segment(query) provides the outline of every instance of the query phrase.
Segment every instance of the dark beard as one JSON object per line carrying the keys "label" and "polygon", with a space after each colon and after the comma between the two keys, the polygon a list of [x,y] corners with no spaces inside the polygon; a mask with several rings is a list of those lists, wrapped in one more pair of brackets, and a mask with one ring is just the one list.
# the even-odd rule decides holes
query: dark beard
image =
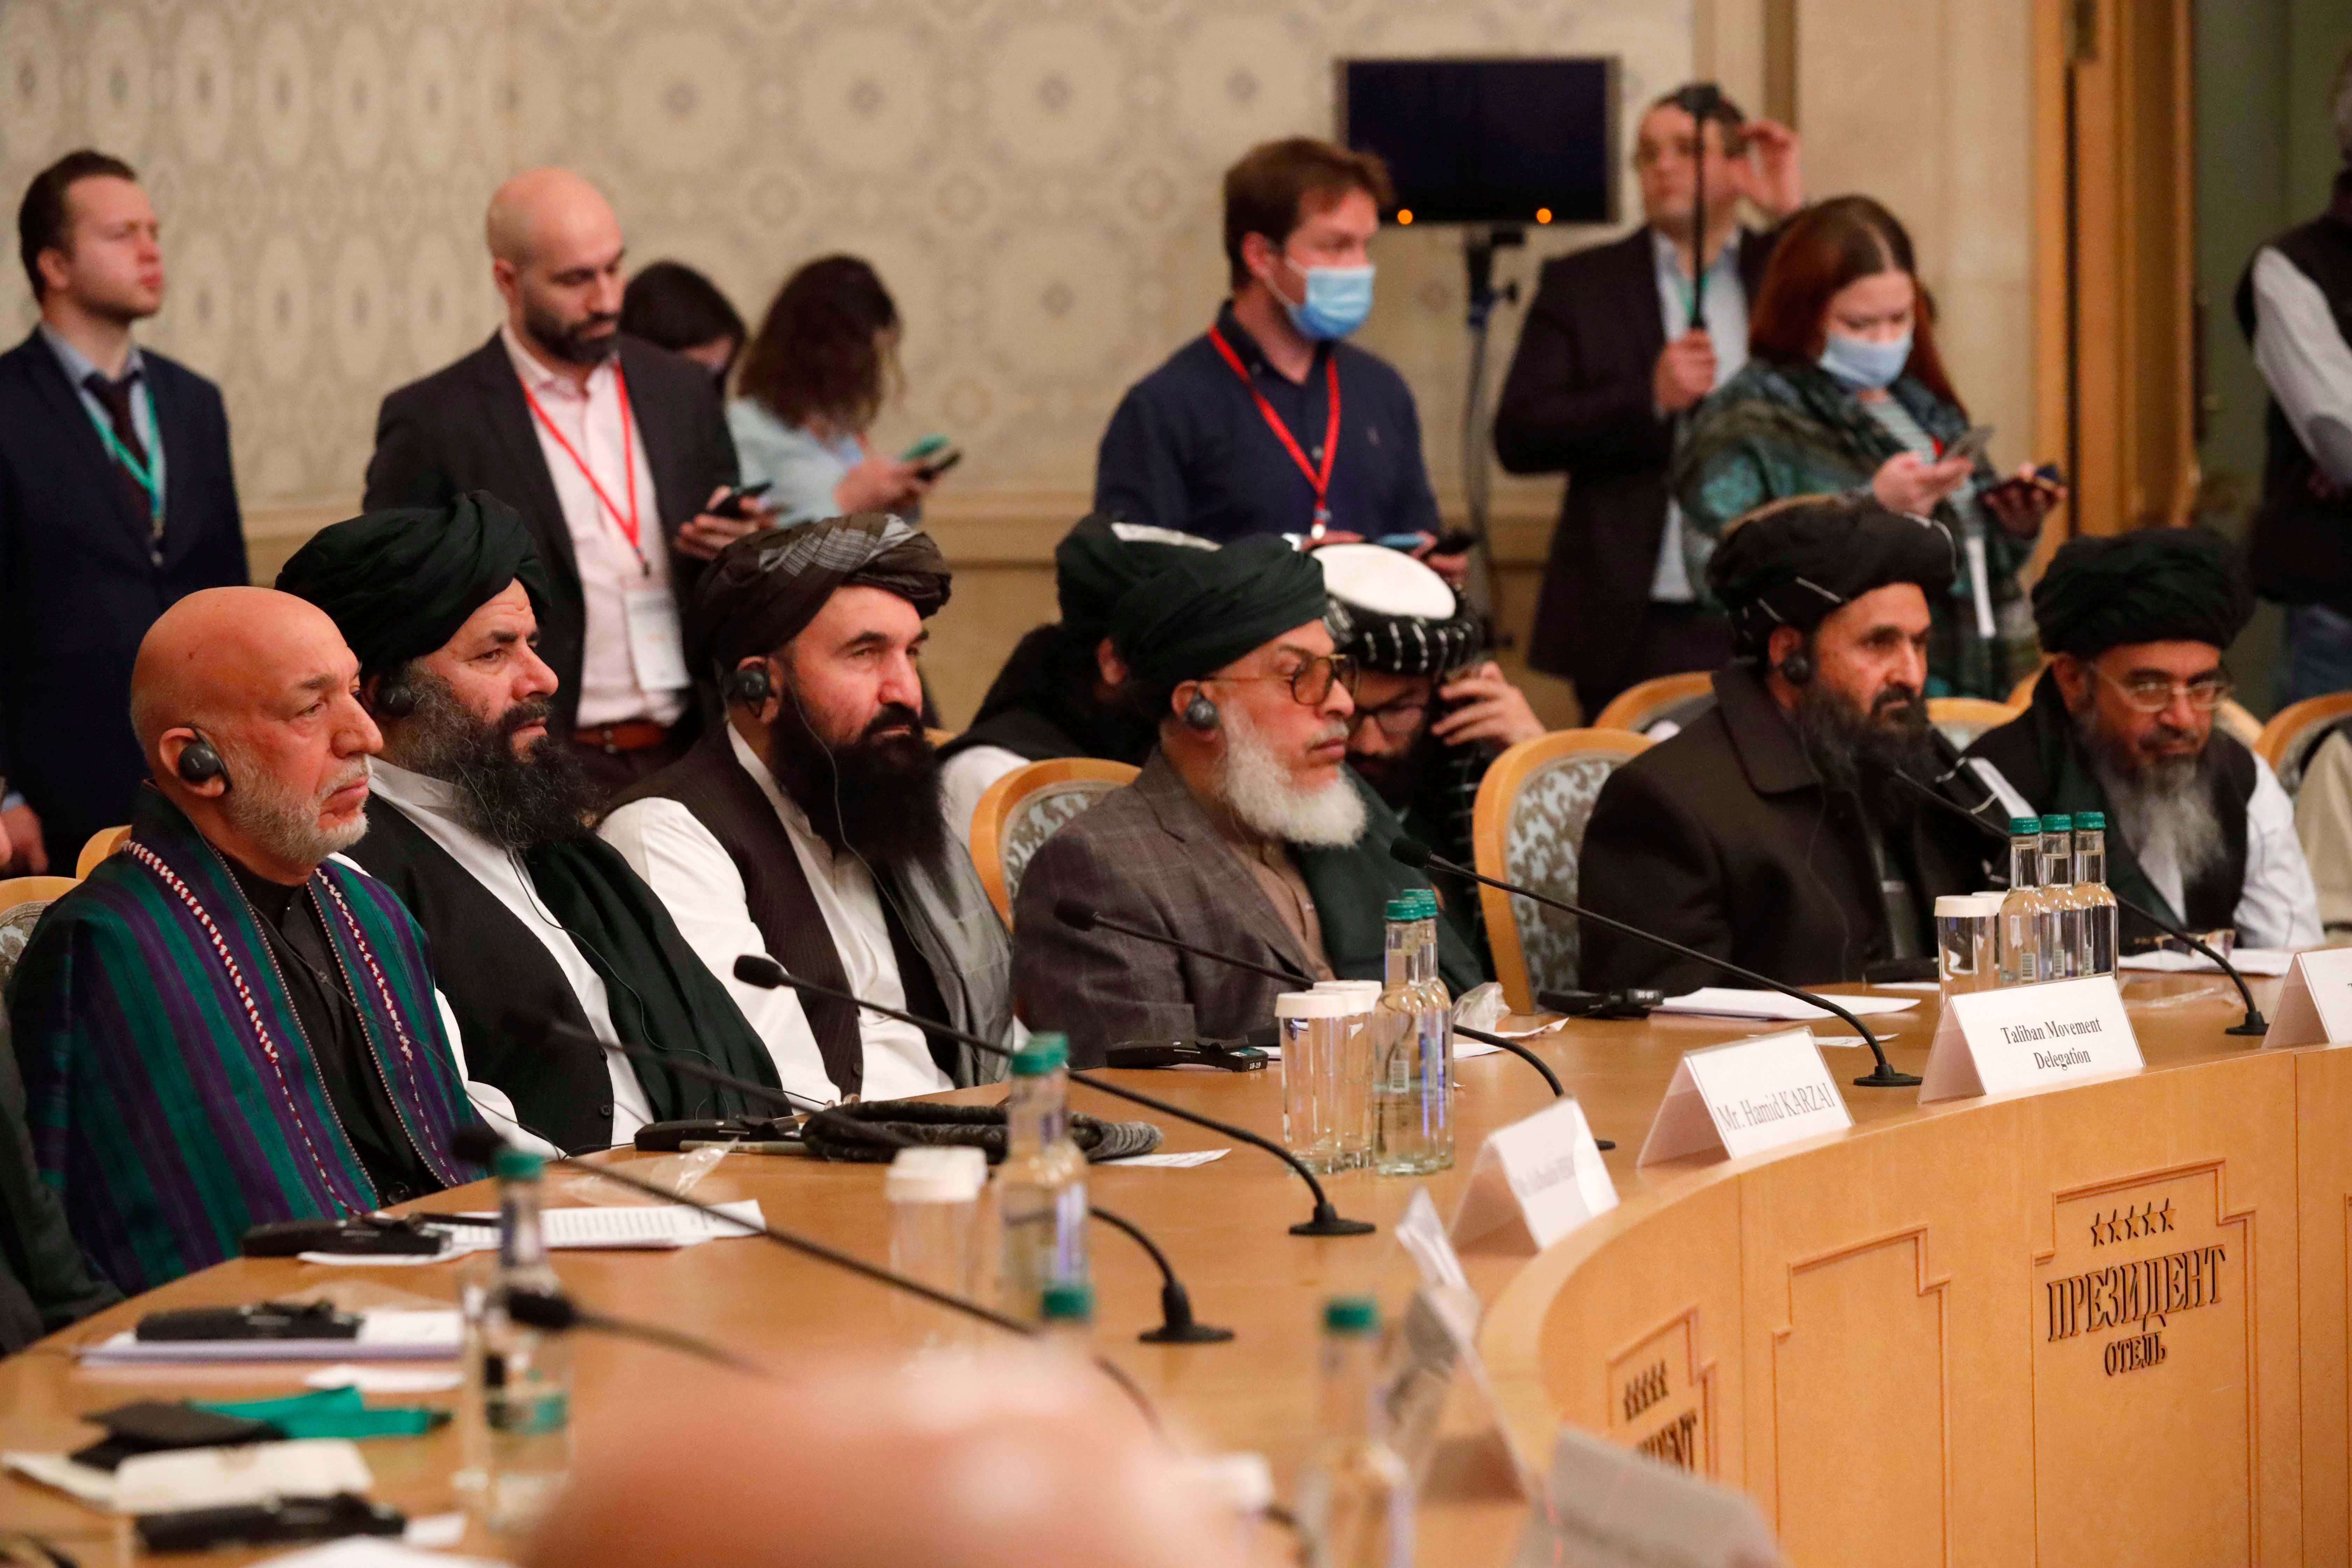
{"label": "dark beard", "polygon": [[607,331],[593,338],[587,335],[590,327],[611,327],[618,321],[617,314],[596,312],[568,327],[526,302],[524,309],[524,330],[536,344],[570,363],[593,367],[612,355],[618,344],[618,331]]}
{"label": "dark beard", "polygon": [[464,708],[446,680],[414,668],[404,678],[417,701],[404,728],[404,767],[454,786],[459,819],[467,827],[504,849],[523,850],[585,837],[589,831],[585,818],[591,787],[570,747],[551,732],[517,756],[510,738],[522,726],[549,720],[552,705],[545,699],[530,699],[512,707],[496,722],[484,722]]}
{"label": "dark beard", "polygon": [[1448,748],[1425,722],[1403,752],[1379,759],[1350,752],[1348,763],[1391,809],[1402,814],[1420,799],[1433,770],[1440,764]]}
{"label": "dark beard", "polygon": [[1918,781],[1932,777],[1937,769],[1934,736],[1923,697],[1906,688],[1890,687],[1880,691],[1868,715],[1857,713],[1847,701],[1820,685],[1801,687],[1794,718],[1800,742],[1828,790],[1857,795],[1874,820],[1885,826],[1908,822],[1917,810],[1916,795],[1895,782],[1899,773]]}
{"label": "dark beard", "polygon": [[[771,768],[782,790],[806,813],[811,825],[835,852],[854,854],[871,868],[888,866],[935,867],[947,844],[946,823],[941,810],[938,758],[913,708],[886,705],[853,743],[830,747],[812,730],[796,693],[789,689],[769,730]],[[905,725],[903,733],[882,732]]]}

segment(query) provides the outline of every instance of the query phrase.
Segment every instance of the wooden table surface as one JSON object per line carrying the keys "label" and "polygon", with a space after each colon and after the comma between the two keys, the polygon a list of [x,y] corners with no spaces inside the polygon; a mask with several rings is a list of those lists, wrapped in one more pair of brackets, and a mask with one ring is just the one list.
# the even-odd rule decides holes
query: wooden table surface
{"label": "wooden table surface", "polygon": [[[1258,1450],[1272,1458],[1285,1493],[1311,1433],[1318,1306],[1333,1293],[1373,1290],[1392,1311],[1417,1281],[1392,1228],[1420,1181],[1355,1173],[1325,1179],[1341,1213],[1378,1223],[1372,1237],[1301,1239],[1286,1231],[1311,1208],[1305,1186],[1273,1157],[1243,1144],[1210,1165],[1186,1169],[1095,1168],[1090,1196],[1147,1229],[1174,1262],[1202,1321],[1237,1330],[1229,1344],[1163,1347],[1137,1343],[1136,1333],[1158,1322],[1158,1275],[1129,1239],[1097,1226],[1091,1239],[1097,1299],[1097,1346],[1131,1374],[1171,1423],[1207,1448]],[[728,1239],[673,1253],[557,1253],[556,1267],[575,1299],[600,1312],[664,1322],[782,1369],[841,1352],[912,1344],[935,1310],[758,1239]],[[454,1302],[456,1266],[324,1268],[286,1260],[231,1260],[146,1294],[0,1363],[0,1450],[70,1450],[96,1438],[80,1414],[141,1397],[247,1398],[299,1391],[302,1368],[221,1372],[79,1371],[71,1352],[162,1308],[248,1301],[320,1288]],[[1570,1022],[1530,1043],[1580,1100],[1597,1134],[1618,1142],[1606,1162],[1622,1194],[1664,1196],[1700,1168],[1690,1162],[1635,1170],[1643,1137],[1682,1052],[1755,1034],[1762,1025],[1660,1016],[1646,1022]],[[695,1191],[705,1201],[757,1197],[769,1222],[886,1262],[888,1222],[881,1167],[736,1155]],[[2150,1068],[2231,1045],[2221,1030],[2239,1017],[2233,994],[2218,976],[2131,976],[2124,989]],[[1541,1079],[1517,1058],[1500,1053],[1458,1063],[1456,1166],[1424,1184],[1449,1220],[1481,1138],[1551,1103]],[[1279,1068],[1261,1074],[1140,1072],[1111,1075],[1133,1087],[1280,1139]],[[365,1444],[381,1499],[417,1515],[453,1510],[457,1439],[448,1428],[431,1436]],[[1522,1511],[1503,1499],[1425,1509],[1423,1562],[1496,1563],[1507,1559]],[[605,1396],[667,1352],[590,1336],[576,1350],[576,1419],[583,1428],[629,1415]],[[104,1530],[80,1504],[11,1477],[0,1477],[0,1523],[86,1540]],[[1915,1090],[1851,1088],[1870,1059],[1853,1036],[1822,1034],[1826,1056],[1858,1124],[1922,1115]],[[1895,1065],[1919,1073],[1937,1014],[1930,994],[1915,1011],[1885,1019]],[[1526,1260],[1472,1250],[1463,1259],[1475,1289],[1491,1303]],[[1157,1116],[1171,1152],[1227,1146],[1228,1139]],[[605,1201],[593,1179],[551,1173],[550,1203]],[[1140,1110],[1074,1085],[1075,1108],[1120,1120]],[[490,1207],[488,1184],[427,1201],[430,1207]],[[419,1402],[419,1396],[371,1396],[371,1404]],[[627,1153],[610,1156],[630,1165],[656,1158]]]}

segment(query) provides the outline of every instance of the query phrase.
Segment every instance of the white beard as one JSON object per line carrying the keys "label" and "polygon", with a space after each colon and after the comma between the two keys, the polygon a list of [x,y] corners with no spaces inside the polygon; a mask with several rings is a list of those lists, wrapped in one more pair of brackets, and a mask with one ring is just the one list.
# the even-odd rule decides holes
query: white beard
{"label": "white beard", "polygon": [[324,794],[315,799],[302,800],[278,777],[256,771],[234,770],[231,791],[222,798],[222,814],[233,826],[273,855],[289,864],[315,867],[335,853],[350,847],[366,835],[368,825],[364,813],[355,813],[351,822],[331,828],[319,822],[320,808],[326,795],[367,777],[364,762],[354,758],[350,767],[330,783]]}
{"label": "white beard", "polygon": [[1269,840],[1310,847],[1342,847],[1357,843],[1367,825],[1367,811],[1360,797],[1342,773],[1322,788],[1303,792],[1294,784],[1290,769],[1237,708],[1224,713],[1225,747],[1218,767],[1218,787],[1224,803],[1243,826]]}

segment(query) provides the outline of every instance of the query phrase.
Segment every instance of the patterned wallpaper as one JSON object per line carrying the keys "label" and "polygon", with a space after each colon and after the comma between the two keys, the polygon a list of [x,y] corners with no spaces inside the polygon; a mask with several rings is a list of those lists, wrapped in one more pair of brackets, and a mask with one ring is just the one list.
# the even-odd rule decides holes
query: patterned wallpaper
{"label": "patterned wallpaper", "polygon": [[[951,485],[968,500],[1086,492],[1099,431],[1122,389],[1207,321],[1223,289],[1215,188],[1222,168],[1257,140],[1332,126],[1335,59],[1348,55],[1559,52],[1621,56],[1623,117],[1687,73],[1693,43],[1686,0],[0,0],[0,185],[12,204],[28,174],[66,148],[94,142],[138,165],[163,216],[170,302],[146,335],[225,384],[248,507],[336,507],[356,497],[381,394],[470,347],[498,319],[478,226],[487,192],[511,167],[563,161],[605,185],[640,261],[670,255],[709,270],[753,321],[793,264],[836,247],[874,259],[902,305],[908,391],[883,432],[951,431],[970,454]],[[1430,459],[1442,491],[1454,488],[1465,359],[1458,239],[1428,230],[1381,238],[1380,304],[1363,341],[1397,361],[1420,394]],[[1531,279],[1536,257],[1595,237],[1562,230],[1505,262],[1504,274]],[[34,319],[29,299],[0,283],[20,331]],[[1497,374],[1517,315],[1498,319]]]}

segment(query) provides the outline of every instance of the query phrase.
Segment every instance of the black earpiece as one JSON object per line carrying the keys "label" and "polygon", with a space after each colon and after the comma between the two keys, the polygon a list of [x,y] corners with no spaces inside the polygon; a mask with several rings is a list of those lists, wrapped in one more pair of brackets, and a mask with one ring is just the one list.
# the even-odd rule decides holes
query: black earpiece
{"label": "black earpiece", "polygon": [[1214,730],[1219,723],[1220,716],[1216,705],[1204,693],[1197,690],[1181,711],[1182,721],[1191,729],[1203,732]]}
{"label": "black earpiece", "polygon": [[730,703],[762,704],[773,693],[767,665],[763,659],[760,664],[743,666],[730,672],[725,684],[725,697]]}
{"label": "black earpiece", "polygon": [[203,784],[220,778],[226,785],[226,773],[224,762],[211,742],[200,734],[182,750],[174,764],[174,770],[180,779],[191,784]]}
{"label": "black earpiece", "polygon": [[418,693],[413,686],[402,679],[388,679],[379,687],[374,705],[377,713],[382,717],[397,720],[411,716],[418,704]]}
{"label": "black earpiece", "polygon": [[1792,686],[1802,686],[1810,682],[1814,673],[1812,662],[1808,653],[1801,648],[1785,658],[1778,668],[1782,678]]}

